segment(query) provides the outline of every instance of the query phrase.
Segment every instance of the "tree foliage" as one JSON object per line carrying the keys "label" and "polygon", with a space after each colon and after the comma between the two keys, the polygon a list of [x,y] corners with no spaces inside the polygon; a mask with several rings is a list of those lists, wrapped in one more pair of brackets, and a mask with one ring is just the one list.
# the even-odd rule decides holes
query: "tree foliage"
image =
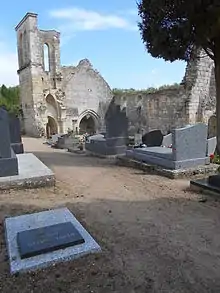
{"label": "tree foliage", "polygon": [[128,89],[124,89],[116,88],[112,89],[113,95],[118,96],[120,96],[124,94],[149,94],[158,92],[164,90],[168,90],[177,89],[181,86],[179,85],[181,84],[175,83],[171,85],[164,85],[156,88],[154,87],[150,87],[146,89],[142,89],[138,90],[132,88]]}
{"label": "tree foliage", "polygon": [[196,58],[198,53],[198,48],[203,49],[210,58],[214,61],[215,67],[216,95],[217,134],[217,145],[218,153],[220,153],[220,0],[141,0],[137,5],[140,18],[139,27],[142,39],[149,53],[154,57],[159,58],[163,58],[168,61],[183,60],[187,61],[192,58]]}
{"label": "tree foliage", "polygon": [[172,62],[178,59],[188,61],[192,55],[194,47],[202,47],[210,57],[214,60],[216,51],[216,43],[219,43],[220,13],[220,0],[143,0],[138,3],[138,9],[141,20],[139,23],[139,27],[143,41],[145,44],[147,49],[152,56],[155,57],[163,58]]}
{"label": "tree foliage", "polygon": [[0,88],[0,106],[4,106],[7,110],[9,113],[13,113],[17,115],[21,114],[21,109],[19,91],[19,86],[12,87],[8,87],[8,88],[4,85],[3,84]]}

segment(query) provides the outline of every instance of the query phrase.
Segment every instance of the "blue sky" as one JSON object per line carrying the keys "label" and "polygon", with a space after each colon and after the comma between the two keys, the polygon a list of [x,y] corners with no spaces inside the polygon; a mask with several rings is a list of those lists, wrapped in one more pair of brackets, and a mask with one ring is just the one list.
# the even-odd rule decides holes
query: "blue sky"
{"label": "blue sky", "polygon": [[93,0],[58,0],[48,1],[38,0],[36,1],[24,0],[17,2],[13,2],[13,10],[11,1],[2,1],[1,6],[0,31],[0,84],[12,85],[18,83],[18,78],[16,73],[17,67],[16,34],[14,28],[27,12],[33,12],[38,13],[38,18],[39,28],[44,29],[55,29],[61,31],[61,61],[63,65],[76,65],[81,59],[88,58],[93,65],[103,76],[112,88],[130,88],[143,89],[152,86],[158,86],[182,81],[185,69],[185,62],[173,62],[175,63],[166,62],[161,59],[156,59],[150,56],[145,49],[143,44],[136,24],[138,20],[136,4],[136,0],[113,0],[109,1]]}

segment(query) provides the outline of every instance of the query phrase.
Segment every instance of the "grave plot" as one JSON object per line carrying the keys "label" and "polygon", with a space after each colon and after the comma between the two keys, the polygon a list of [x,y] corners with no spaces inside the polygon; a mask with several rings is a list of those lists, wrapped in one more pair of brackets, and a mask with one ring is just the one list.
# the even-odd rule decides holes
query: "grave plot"
{"label": "grave plot", "polygon": [[88,232],[82,226],[67,208],[53,210],[10,218],[5,219],[5,226],[7,247],[9,256],[10,266],[10,270],[12,274],[46,267],[55,263],[78,258],[84,255],[101,251],[101,248]]}

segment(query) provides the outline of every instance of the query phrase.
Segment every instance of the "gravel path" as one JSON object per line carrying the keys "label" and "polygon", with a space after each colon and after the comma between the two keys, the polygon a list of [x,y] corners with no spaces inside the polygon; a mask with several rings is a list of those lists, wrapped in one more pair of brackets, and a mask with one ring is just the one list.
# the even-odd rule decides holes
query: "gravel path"
{"label": "gravel path", "polygon": [[[209,197],[203,202],[197,194],[188,191],[188,181],[182,180],[171,180],[153,175],[146,175],[136,170],[115,166],[100,159],[69,153],[63,150],[56,150],[42,144],[42,140],[24,138],[25,149],[34,153],[48,166],[56,173],[57,185],[55,189],[45,189],[10,192],[0,194],[1,248],[0,253],[0,292],[4,293],[9,292],[35,292],[40,293],[50,289],[51,292],[84,292],[112,292],[139,293],[152,292],[185,293],[189,292],[196,293],[220,292],[220,237],[218,233],[220,226],[220,203]],[[103,248],[103,253],[96,256],[91,256],[33,273],[10,277],[4,239],[3,218],[9,216],[63,206],[67,206],[95,238]]]}

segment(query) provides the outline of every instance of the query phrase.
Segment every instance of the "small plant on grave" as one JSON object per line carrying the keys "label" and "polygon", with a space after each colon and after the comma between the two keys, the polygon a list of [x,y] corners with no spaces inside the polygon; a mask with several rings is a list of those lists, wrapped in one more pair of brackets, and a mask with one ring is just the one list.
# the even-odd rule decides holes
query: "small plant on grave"
{"label": "small plant on grave", "polygon": [[215,164],[219,164],[220,166],[220,155],[215,154],[211,154],[210,157],[210,159],[211,163]]}

